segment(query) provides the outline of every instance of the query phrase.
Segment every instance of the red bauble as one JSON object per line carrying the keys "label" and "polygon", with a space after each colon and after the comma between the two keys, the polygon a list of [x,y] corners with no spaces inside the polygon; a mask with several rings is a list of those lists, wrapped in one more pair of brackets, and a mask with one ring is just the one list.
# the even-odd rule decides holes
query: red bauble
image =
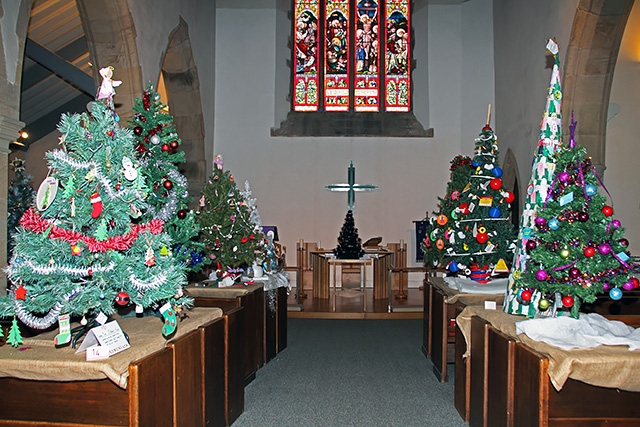
{"label": "red bauble", "polygon": [[594,256],[596,252],[596,250],[595,248],[591,246],[587,246],[584,250],[583,252],[585,256],[589,258]]}
{"label": "red bauble", "polygon": [[502,183],[501,179],[497,178],[495,178],[490,181],[490,187],[494,190],[498,190],[502,187]]}
{"label": "red bauble", "polygon": [[134,127],[133,132],[136,136],[140,136],[142,134],[143,130],[143,128],[139,126],[135,126],[137,127]]}
{"label": "red bauble", "polygon": [[532,293],[528,290],[523,290],[520,296],[521,299],[526,302],[531,300],[532,296]]}
{"label": "red bauble", "polygon": [[508,203],[512,203],[515,199],[515,196],[513,192],[507,192],[505,199]]}
{"label": "red bauble", "polygon": [[537,244],[538,243],[534,240],[530,239],[531,240],[527,240],[526,245],[526,250],[529,252],[536,248]]}
{"label": "red bauble", "polygon": [[574,299],[571,295],[567,295],[562,298],[562,303],[564,307],[571,308],[574,304]]}
{"label": "red bauble", "polygon": [[460,204],[458,209],[463,215],[467,215],[469,212],[469,207],[468,203],[464,202]]}
{"label": "red bauble", "polygon": [[606,216],[612,216],[613,214],[613,208],[610,206],[605,205],[602,209],[602,213]]}
{"label": "red bauble", "polygon": [[163,185],[167,190],[171,190],[173,186],[173,185],[172,181],[168,180],[165,180],[163,184]]}
{"label": "red bauble", "polygon": [[169,144],[165,143],[163,145],[162,143],[161,149],[163,152],[167,152],[171,149]]}
{"label": "red bauble", "polygon": [[180,219],[185,219],[187,215],[187,211],[183,209],[182,209],[177,212],[177,217]]}
{"label": "red bauble", "polygon": [[114,131],[113,130],[109,130],[108,132],[107,130],[107,134],[109,137],[113,137],[114,133]]}
{"label": "red bauble", "polygon": [[179,143],[177,141],[173,141],[170,143],[170,147],[175,150],[176,149],[179,147]]}
{"label": "red bauble", "polygon": [[640,281],[639,279],[635,277],[631,277],[628,282],[632,284],[633,285],[633,289],[638,289],[636,288],[640,287]]}
{"label": "red bauble", "polygon": [[478,233],[476,236],[476,238],[477,242],[482,244],[487,242],[489,238],[489,237],[487,233]]}
{"label": "red bauble", "polygon": [[130,297],[128,293],[124,291],[120,291],[116,296],[115,301],[118,305],[123,306],[124,306],[128,305],[130,301]]}

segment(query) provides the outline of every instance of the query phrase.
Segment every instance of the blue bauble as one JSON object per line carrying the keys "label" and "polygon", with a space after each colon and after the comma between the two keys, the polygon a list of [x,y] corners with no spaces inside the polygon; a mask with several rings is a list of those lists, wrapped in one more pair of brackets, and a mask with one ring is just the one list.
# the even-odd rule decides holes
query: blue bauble
{"label": "blue bauble", "polygon": [[489,216],[492,218],[496,218],[500,217],[501,213],[500,209],[496,207],[492,207],[489,211]]}
{"label": "blue bauble", "polygon": [[502,169],[498,167],[494,167],[493,170],[493,172],[494,176],[499,178],[503,175],[503,171]]}
{"label": "blue bauble", "polygon": [[551,218],[548,223],[549,228],[553,230],[557,230],[559,228],[560,224],[557,218]]}
{"label": "blue bauble", "polygon": [[481,165],[482,164],[481,162],[474,159],[472,161],[472,165],[473,167],[477,167]]}
{"label": "blue bauble", "polygon": [[586,191],[587,196],[592,196],[596,194],[597,192],[597,187],[591,184],[587,184],[585,188],[585,193]]}
{"label": "blue bauble", "polygon": [[454,273],[458,271],[459,271],[459,267],[457,262],[455,261],[451,261],[448,267],[450,272]]}
{"label": "blue bauble", "polygon": [[619,288],[615,287],[609,291],[609,295],[612,300],[617,300],[621,299],[622,295],[622,291]]}

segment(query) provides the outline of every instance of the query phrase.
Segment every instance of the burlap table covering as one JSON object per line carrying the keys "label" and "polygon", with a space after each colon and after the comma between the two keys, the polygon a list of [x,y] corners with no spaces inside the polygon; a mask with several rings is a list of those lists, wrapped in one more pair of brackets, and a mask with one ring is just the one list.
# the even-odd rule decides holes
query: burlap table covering
{"label": "burlap table covering", "polygon": [[[253,284],[244,286],[245,285],[217,288],[219,287],[205,286],[197,286],[194,284],[189,284],[185,289],[186,293],[190,296],[194,298],[235,298],[243,296],[255,291],[263,287],[263,283],[257,282]],[[206,283],[209,281],[205,281],[202,283]]]}
{"label": "burlap table covering", "polygon": [[[16,348],[6,344],[0,348],[0,377],[12,377],[31,380],[66,381],[98,380],[108,378],[121,388],[126,389],[129,374],[128,369],[130,363],[164,348],[168,341],[183,335],[214,319],[222,316],[223,312],[218,308],[205,308],[197,307],[188,311],[188,317],[179,322],[175,334],[168,340],[164,338],[161,332],[163,320],[152,315],[143,318],[129,317],[123,318],[115,317],[122,329],[129,337],[131,347],[106,359],[88,362],[84,351],[75,355],[76,350],[70,346],[55,348],[53,339],[58,334],[57,330],[43,333],[34,337],[25,338],[22,344]],[[71,328],[80,325],[72,323]]]}
{"label": "burlap table covering", "polygon": [[459,300],[466,305],[483,305],[484,301],[496,301],[497,305],[501,305],[504,300],[504,294],[481,294],[463,293],[448,286],[442,277],[430,277],[429,281],[435,287],[442,291],[446,295],[445,302],[447,304],[454,304]]}
{"label": "burlap table covering", "polygon": [[471,318],[476,315],[488,321],[493,327],[523,343],[548,357],[549,361],[548,373],[552,384],[556,390],[560,391],[568,378],[581,381],[596,386],[631,391],[640,391],[640,370],[636,369],[640,361],[640,351],[630,351],[627,346],[610,346],[602,345],[594,348],[565,350],[539,341],[535,341],[524,334],[516,335],[515,322],[526,320],[526,317],[507,314],[501,310],[487,310],[479,306],[467,306],[456,320],[465,338],[468,348]]}

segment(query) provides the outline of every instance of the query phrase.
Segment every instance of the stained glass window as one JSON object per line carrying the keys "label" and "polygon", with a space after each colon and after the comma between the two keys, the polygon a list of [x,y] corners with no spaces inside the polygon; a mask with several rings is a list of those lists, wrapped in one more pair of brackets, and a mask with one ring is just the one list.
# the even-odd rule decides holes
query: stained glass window
{"label": "stained glass window", "polygon": [[410,96],[411,83],[410,62],[410,0],[293,0],[294,61],[295,67],[293,74],[293,110],[301,112],[407,112],[411,111]]}

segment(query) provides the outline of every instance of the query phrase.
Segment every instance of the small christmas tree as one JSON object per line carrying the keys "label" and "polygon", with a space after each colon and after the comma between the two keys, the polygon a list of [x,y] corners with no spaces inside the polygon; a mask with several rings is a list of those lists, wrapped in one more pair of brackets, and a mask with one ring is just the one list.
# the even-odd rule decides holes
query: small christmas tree
{"label": "small christmas tree", "polygon": [[15,174],[8,189],[7,202],[8,217],[7,220],[7,254],[9,258],[13,252],[13,237],[19,224],[19,220],[26,210],[35,203],[35,192],[31,186],[32,176],[25,173],[25,161],[17,158],[15,158],[10,164]]}
{"label": "small christmas tree", "polygon": [[462,191],[457,208],[454,212],[454,225],[445,237],[449,242],[446,258],[449,262],[448,268],[453,273],[470,269],[470,278],[485,284],[491,272],[496,269],[508,272],[504,259],[512,256],[516,232],[510,220],[510,204],[514,199],[513,193],[503,188],[501,177],[502,169],[498,166],[497,161],[499,155],[497,139],[491,127],[487,123],[476,142],[475,154],[471,163],[475,169],[467,185]]}
{"label": "small christmas tree", "polygon": [[333,252],[338,259],[359,259],[364,255],[364,251],[362,247],[361,240],[358,235],[358,231],[355,227],[355,224],[352,210],[348,210],[341,230],[338,239],[338,245]]}
{"label": "small christmas tree", "polygon": [[230,171],[223,168],[223,158],[218,154],[214,159],[214,167],[208,184],[203,187],[197,221],[201,229],[199,239],[205,245],[209,258],[217,265],[220,277],[227,274],[238,276],[255,262],[262,263],[264,258],[265,240],[259,221],[255,200],[246,198],[245,195],[251,196],[247,183],[244,192],[239,190]]}
{"label": "small christmas tree", "polygon": [[172,246],[171,238],[163,231],[164,222],[157,218],[145,223],[139,219],[146,206],[147,187],[135,159],[134,140],[130,131],[119,126],[117,113],[112,109],[113,95],[112,69],[107,68],[98,101],[90,103],[90,113],[62,115],[59,125],[61,148],[46,153],[50,173],[40,186],[36,198],[36,207],[29,208],[22,217],[14,240],[15,249],[6,271],[11,283],[8,295],[0,297],[0,317],[15,316],[30,328],[45,329],[59,321],[61,334],[56,340],[57,345],[67,343],[72,339],[65,329],[70,316],[81,317],[90,325],[98,314],[112,315],[117,309],[135,305],[137,313],[161,308],[165,320],[164,335],[169,336],[176,328],[176,311],[191,304],[191,299],[183,295],[183,287],[186,283],[186,273],[179,260],[162,250]]}
{"label": "small christmas tree", "polygon": [[146,221],[157,218],[165,222],[165,230],[173,240],[173,256],[179,259],[186,267],[188,271],[198,271],[210,260],[202,255],[205,246],[197,240],[199,229],[194,212],[187,208],[191,200],[187,191],[188,183],[186,177],[178,170],[178,164],[185,162],[184,152],[179,150],[181,141],[176,131],[172,116],[168,114],[166,105],[161,102],[160,96],[154,89],[150,82],[142,97],[135,100],[134,114],[129,124],[137,143],[135,148],[139,153],[140,170],[150,188],[150,193],[147,199],[148,207],[142,217]]}
{"label": "small christmas tree", "polygon": [[532,234],[526,243],[529,269],[515,280],[520,302],[526,305],[531,302],[534,293],[539,293],[536,309],[543,314],[550,309],[562,307],[569,310],[572,317],[578,317],[581,302],[594,302],[598,294],[608,291],[612,299],[619,299],[622,294],[621,289],[630,290],[639,287],[638,279],[629,275],[631,266],[627,240],[624,236],[624,230],[619,220],[615,219],[613,209],[607,202],[607,197],[598,192],[600,182],[584,147],[576,146],[574,141],[575,123],[572,118],[570,146],[561,146],[556,155],[555,176],[543,205],[536,215]]}
{"label": "small christmas tree", "polygon": [[438,210],[429,219],[429,223],[426,229],[425,240],[420,244],[424,254],[424,263],[428,266],[436,267],[443,264],[446,248],[449,240],[444,237],[451,232],[452,222],[457,216],[456,210],[458,205],[462,190],[469,181],[470,176],[475,169],[471,165],[471,158],[467,156],[458,155],[451,160],[450,173],[450,180],[447,185],[445,197],[439,198]]}

